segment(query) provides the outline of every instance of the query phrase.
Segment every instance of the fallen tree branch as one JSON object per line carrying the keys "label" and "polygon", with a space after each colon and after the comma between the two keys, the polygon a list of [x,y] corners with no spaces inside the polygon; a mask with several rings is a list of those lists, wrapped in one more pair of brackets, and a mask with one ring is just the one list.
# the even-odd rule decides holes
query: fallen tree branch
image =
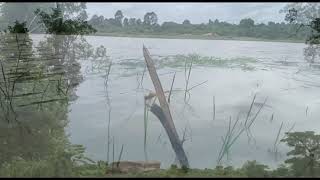
{"label": "fallen tree branch", "polygon": [[159,101],[160,105],[160,106],[154,103],[153,104],[150,109],[152,113],[156,115],[162,124],[166,131],[170,140],[172,146],[181,165],[182,166],[189,168],[189,163],[183,148],[177,132],[173,122],[168,103],[167,102],[161,83],[156,71],[155,67],[148,50],[143,45],[143,53],[147,66],[150,76],[156,91],[156,95]]}

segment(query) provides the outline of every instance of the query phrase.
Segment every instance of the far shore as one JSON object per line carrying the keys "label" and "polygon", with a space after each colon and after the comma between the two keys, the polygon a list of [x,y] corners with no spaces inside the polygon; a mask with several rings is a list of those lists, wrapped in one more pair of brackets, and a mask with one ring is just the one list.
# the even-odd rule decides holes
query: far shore
{"label": "far shore", "polygon": [[[218,36],[212,36],[204,34],[204,35],[184,34],[170,34],[166,35],[154,34],[143,34],[115,33],[103,33],[99,32],[91,35],[85,35],[88,36],[98,36],[117,37],[121,37],[140,38],[144,38],[173,39],[190,39],[209,40],[225,40],[244,41],[254,41],[273,42],[278,42],[297,43],[303,43],[306,41],[302,40],[284,39],[264,39],[260,38],[242,37],[238,37]],[[41,34],[43,33],[38,33]]]}

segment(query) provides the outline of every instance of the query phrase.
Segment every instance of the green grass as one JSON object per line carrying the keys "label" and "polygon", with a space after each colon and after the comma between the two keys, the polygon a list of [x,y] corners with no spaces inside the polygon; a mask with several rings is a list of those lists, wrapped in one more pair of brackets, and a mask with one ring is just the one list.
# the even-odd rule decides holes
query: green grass
{"label": "green grass", "polygon": [[[253,65],[258,62],[256,59],[248,57],[221,58],[212,56],[201,56],[197,54],[189,54],[185,55],[177,54],[179,55],[165,56],[154,56],[153,59],[157,70],[165,68],[172,68],[184,71],[186,63],[190,65],[192,60],[192,68],[203,67],[214,67],[221,68],[240,69],[243,71],[256,71],[256,67]],[[145,64],[143,59],[126,59],[116,63],[122,71],[120,75],[122,77],[128,77],[133,76],[138,74],[142,74],[144,67],[145,69]]]}
{"label": "green grass", "polygon": [[111,165],[108,166],[105,161],[99,161],[96,163],[90,164],[74,165],[60,161],[59,163],[46,160],[35,161],[16,160],[12,162],[3,164],[0,168],[0,177],[290,177],[294,173],[291,169],[284,165],[280,165],[277,169],[269,169],[268,165],[261,164],[255,161],[248,161],[241,167],[237,168],[230,166],[222,167],[224,166],[216,166],[215,168],[195,169],[181,169],[174,165],[167,169],[161,169],[144,172],[137,172],[121,173],[116,171],[112,171]]}
{"label": "green grass", "polygon": [[206,168],[204,169],[184,169],[178,168],[174,165],[167,169],[162,169],[145,172],[113,173],[109,172],[102,176],[105,177],[280,177],[291,176],[291,172],[285,165],[280,165],[278,169],[270,170],[268,166],[259,163],[255,161],[247,161],[241,168],[237,168],[230,166],[222,167],[224,166],[217,166],[211,169]]}
{"label": "green grass", "polygon": [[182,55],[168,56],[159,60],[157,60],[160,67],[175,67],[179,68],[180,67],[184,67],[186,61],[191,62],[192,61],[195,66],[202,66],[223,67],[231,67],[229,68],[237,67],[244,68],[245,66],[248,70],[249,67],[254,69],[254,67],[250,66],[249,63],[253,63],[257,62],[255,59],[247,57],[243,57],[229,58],[230,59],[208,56],[201,56],[197,54],[190,54],[188,55]]}
{"label": "green grass", "polygon": [[217,166],[213,168],[209,168],[201,169],[193,168],[188,169],[184,168],[179,168],[175,165],[171,165],[171,167],[167,169],[161,169],[144,172],[134,171],[136,172],[122,173],[117,171],[111,167],[111,163],[108,166],[107,162],[103,161],[88,163],[77,164],[71,163],[60,158],[56,159],[40,160],[24,160],[22,159],[2,164],[0,168],[0,177],[293,177],[296,171],[289,166],[282,164],[275,169],[270,169],[267,165],[261,164],[256,161],[247,161],[241,167],[225,166]]}
{"label": "green grass", "polygon": [[175,169],[170,169],[166,170],[162,169],[163,170],[158,170],[146,172],[134,173],[123,174],[119,174],[109,175],[112,177],[246,177],[244,174],[239,171],[233,170],[234,171],[224,172],[222,171],[220,172],[214,169],[192,169],[187,172],[182,171],[184,170],[179,169],[173,170]]}

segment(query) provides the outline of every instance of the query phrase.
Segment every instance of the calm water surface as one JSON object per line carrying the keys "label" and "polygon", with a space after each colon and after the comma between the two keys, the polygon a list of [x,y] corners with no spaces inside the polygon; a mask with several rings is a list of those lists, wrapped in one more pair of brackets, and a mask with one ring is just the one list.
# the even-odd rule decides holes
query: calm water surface
{"label": "calm water surface", "polygon": [[[256,112],[260,104],[267,98],[266,104],[261,111],[251,128],[253,140],[249,142],[247,136],[244,132],[231,148],[228,158],[223,159],[224,164],[241,165],[247,160],[255,160],[273,166],[282,162],[286,159],[285,154],[288,150],[286,146],[281,143],[278,148],[279,158],[269,151],[273,149],[277,133],[282,122],[283,126],[281,136],[294,125],[294,131],[301,131],[312,130],[319,133],[320,129],[320,93],[320,69],[312,68],[305,63],[303,55],[304,44],[298,43],[210,40],[163,39],[90,36],[86,39],[94,46],[104,45],[107,49],[107,54],[114,63],[133,60],[144,62],[141,46],[145,45],[153,56],[162,57],[181,54],[185,55],[196,53],[201,56],[212,56],[222,58],[235,58],[242,57],[255,58],[257,62],[251,64],[256,68],[250,71],[235,67],[231,68],[223,67],[194,67],[191,72],[190,87],[200,82],[207,81],[206,83],[191,90],[191,94],[188,104],[184,103],[184,94],[180,91],[174,91],[170,106],[175,125],[180,136],[186,131],[187,141],[183,144],[192,168],[211,168],[215,167],[222,142],[221,137],[227,133],[230,116],[233,123],[239,113],[240,121],[243,123],[254,94],[257,94],[256,103],[252,110]],[[118,158],[121,146],[124,145],[122,159],[131,160],[144,160],[144,96],[150,90],[154,90],[152,83],[148,75],[143,79],[143,89],[137,89],[141,77],[142,69],[125,70],[116,64],[111,70],[108,90],[111,101],[111,135],[115,140],[115,158]],[[72,143],[83,144],[87,149],[87,155],[95,160],[107,160],[107,134],[108,110],[103,75],[99,74],[85,74],[85,81],[81,83],[77,90],[78,99],[71,104],[69,116],[70,122],[67,130]],[[163,169],[174,162],[175,156],[168,138],[160,122],[153,114],[149,113],[147,147],[149,159],[161,161]],[[163,68],[158,70],[163,88],[169,91],[174,71],[177,72],[174,89],[183,89],[185,85],[184,70],[180,68]],[[213,96],[215,96],[216,106],[216,117],[213,121]],[[122,72],[133,71],[135,72],[123,77]],[[83,63],[83,72],[86,72],[87,63]]]}

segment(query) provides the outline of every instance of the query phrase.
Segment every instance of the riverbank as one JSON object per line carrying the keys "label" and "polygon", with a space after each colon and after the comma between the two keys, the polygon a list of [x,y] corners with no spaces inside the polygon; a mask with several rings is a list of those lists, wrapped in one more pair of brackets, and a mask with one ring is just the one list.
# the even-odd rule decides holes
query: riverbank
{"label": "riverbank", "polygon": [[257,161],[249,161],[239,168],[231,166],[218,166],[212,169],[208,168],[204,169],[193,169],[177,168],[177,166],[172,166],[167,169],[161,169],[145,171],[133,171],[122,173],[114,171],[109,167],[103,166],[85,165],[78,169],[77,177],[159,177],[157,178],[164,177],[290,177],[294,176],[294,171],[284,166],[281,166],[276,169],[270,170],[268,166],[255,162]]}
{"label": "riverbank", "polygon": [[101,36],[120,37],[140,38],[149,38],[168,39],[190,39],[209,40],[225,40],[244,41],[255,41],[274,42],[278,42],[297,43],[304,43],[304,40],[283,39],[265,39],[261,38],[241,37],[236,37],[220,36],[202,35],[182,34],[163,35],[157,34],[134,34],[114,33],[103,33],[99,32],[93,35],[96,36]]}
{"label": "riverbank", "polygon": [[[275,42],[296,43],[302,43],[306,42],[303,40],[283,39],[266,39],[260,38],[242,37],[238,37],[218,36],[202,35],[182,34],[161,35],[159,34],[134,34],[114,33],[103,33],[99,32],[91,35],[86,35],[89,36],[96,36],[117,37],[121,37],[140,38],[144,38],[165,39],[187,39],[208,40],[223,40],[244,41],[250,41]],[[44,35],[46,34],[38,33],[32,33],[35,35]]]}

